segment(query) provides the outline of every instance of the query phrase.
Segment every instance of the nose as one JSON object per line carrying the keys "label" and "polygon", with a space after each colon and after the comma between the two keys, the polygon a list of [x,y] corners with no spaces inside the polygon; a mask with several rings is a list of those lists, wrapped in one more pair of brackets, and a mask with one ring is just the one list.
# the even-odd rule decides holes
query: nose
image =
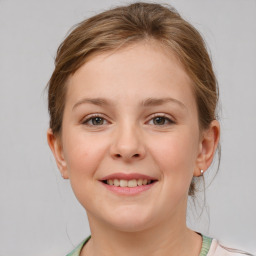
{"label": "nose", "polygon": [[125,161],[129,161],[140,160],[144,158],[146,154],[146,152],[142,134],[140,132],[139,128],[136,128],[135,125],[133,127],[126,125],[124,126],[126,127],[118,127],[115,132],[113,140],[111,146],[110,151],[112,158],[117,159],[121,159]]}

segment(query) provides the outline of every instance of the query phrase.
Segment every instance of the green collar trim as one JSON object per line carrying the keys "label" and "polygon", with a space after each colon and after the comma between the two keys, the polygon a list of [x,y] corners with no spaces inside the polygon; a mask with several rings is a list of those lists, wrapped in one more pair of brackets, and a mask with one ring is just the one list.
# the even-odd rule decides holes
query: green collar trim
{"label": "green collar trim", "polygon": [[[201,251],[199,256],[207,256],[208,253],[212,242],[212,238],[206,237],[208,236],[201,235],[203,240],[202,245]],[[67,256],[79,256],[83,246],[86,244],[91,237],[92,236],[89,236],[78,245],[73,251],[66,255]]]}
{"label": "green collar trim", "polygon": [[212,242],[212,238],[210,238],[206,236],[202,235],[203,240],[202,245],[202,249],[201,247],[200,255],[198,256],[207,256],[208,253]]}
{"label": "green collar trim", "polygon": [[84,240],[72,251],[68,254],[65,256],[80,256],[80,251],[81,253],[82,248],[88,241],[91,237],[90,235],[89,237]]}

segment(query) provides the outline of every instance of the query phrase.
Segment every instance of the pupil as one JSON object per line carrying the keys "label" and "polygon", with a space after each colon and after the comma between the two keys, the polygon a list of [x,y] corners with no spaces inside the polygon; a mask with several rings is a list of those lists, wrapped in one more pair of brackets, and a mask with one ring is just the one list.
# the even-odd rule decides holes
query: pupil
{"label": "pupil", "polygon": [[102,124],[102,120],[103,122],[102,118],[98,117],[94,117],[96,118],[93,118],[92,122],[95,126],[96,125]]}
{"label": "pupil", "polygon": [[157,124],[161,124],[161,125],[165,123],[165,118],[161,117],[156,117],[155,120],[156,125]]}

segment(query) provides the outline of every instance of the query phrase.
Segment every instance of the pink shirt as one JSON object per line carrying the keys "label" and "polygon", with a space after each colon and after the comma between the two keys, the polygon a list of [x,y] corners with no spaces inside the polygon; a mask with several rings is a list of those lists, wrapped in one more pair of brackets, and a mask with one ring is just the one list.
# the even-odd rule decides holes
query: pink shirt
{"label": "pink shirt", "polygon": [[223,246],[219,244],[219,243],[216,239],[212,239],[212,242],[209,250],[207,254],[207,256],[240,256],[249,255],[253,256],[254,255],[245,252],[239,251],[241,250],[230,249]]}

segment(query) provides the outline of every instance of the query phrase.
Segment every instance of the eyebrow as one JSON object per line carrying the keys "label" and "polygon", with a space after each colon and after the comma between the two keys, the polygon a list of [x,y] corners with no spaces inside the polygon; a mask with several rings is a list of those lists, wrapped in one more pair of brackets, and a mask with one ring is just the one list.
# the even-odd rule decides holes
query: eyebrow
{"label": "eyebrow", "polygon": [[74,105],[72,110],[73,110],[77,107],[82,104],[86,104],[87,103],[100,106],[108,106],[112,104],[107,100],[103,98],[85,98],[79,101]]}
{"label": "eyebrow", "polygon": [[[165,97],[167,98],[147,98],[147,99],[142,101],[141,104],[141,105],[145,107],[156,106],[162,105],[170,102],[173,103],[177,104],[181,107],[185,109],[187,109],[185,105],[180,101],[176,99],[169,97]],[[83,99],[79,101],[74,105],[72,110],[73,110],[77,107],[82,104],[86,104],[87,103],[99,106],[110,106],[115,104],[104,98],[83,98]]]}
{"label": "eyebrow", "polygon": [[142,102],[142,105],[146,107],[151,106],[156,106],[165,104],[171,102],[171,103],[175,103],[179,105],[181,107],[186,109],[186,106],[180,101],[176,99],[169,97],[165,97],[167,98],[149,98]]}

